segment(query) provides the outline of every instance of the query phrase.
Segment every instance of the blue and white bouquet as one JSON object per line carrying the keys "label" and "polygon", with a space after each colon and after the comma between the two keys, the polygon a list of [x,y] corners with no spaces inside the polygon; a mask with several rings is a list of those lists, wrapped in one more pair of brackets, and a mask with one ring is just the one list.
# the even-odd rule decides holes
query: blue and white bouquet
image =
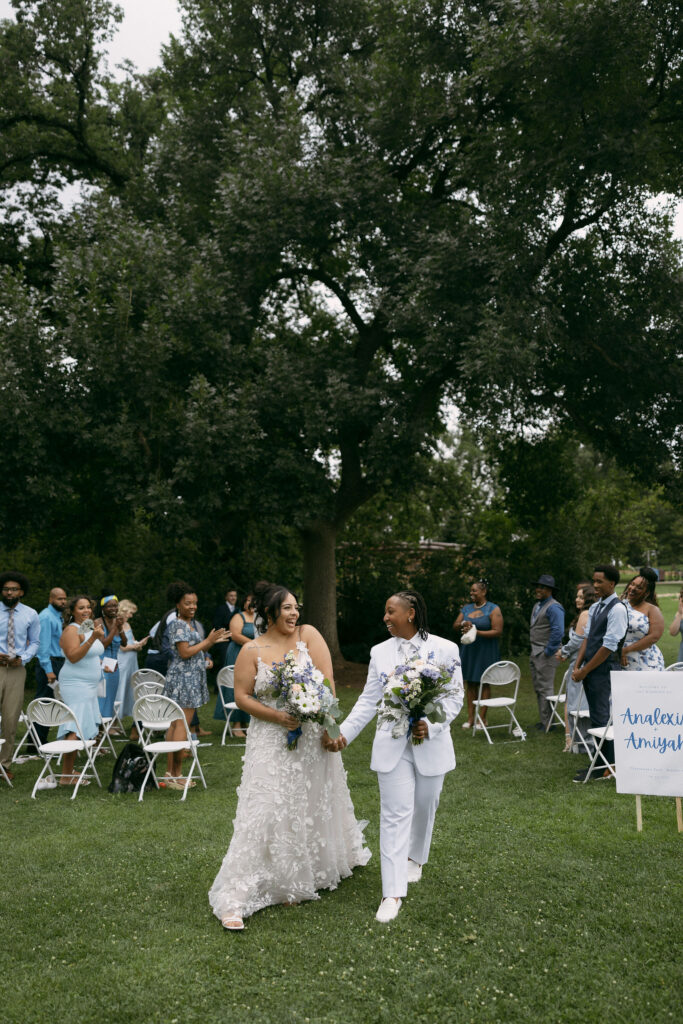
{"label": "blue and white bouquet", "polygon": [[[401,738],[410,733],[414,724],[424,718],[433,723],[441,723],[447,719],[441,700],[452,692],[452,676],[456,665],[454,661],[447,665],[436,664],[434,652],[430,652],[426,659],[417,654],[395,667],[390,674],[383,673],[380,678],[384,691],[378,705],[378,724],[392,725],[392,737]],[[417,745],[424,741],[420,738],[412,736],[412,744]]]}
{"label": "blue and white bouquet", "polygon": [[[288,652],[282,661],[274,664],[272,668],[272,676],[268,688],[270,695],[276,698],[276,706],[298,719],[301,723],[309,721],[316,722],[324,726],[331,738],[339,737],[340,731],[337,721],[342,715],[337,700],[329,688],[329,682],[322,673],[308,660],[300,666],[295,652]],[[301,724],[294,730],[287,731],[287,749],[292,750],[297,748],[298,740],[302,733]]]}

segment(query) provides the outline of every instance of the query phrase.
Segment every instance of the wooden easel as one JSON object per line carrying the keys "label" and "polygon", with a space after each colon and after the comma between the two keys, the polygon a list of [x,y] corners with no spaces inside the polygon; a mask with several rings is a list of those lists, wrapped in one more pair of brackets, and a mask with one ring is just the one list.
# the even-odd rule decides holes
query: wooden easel
{"label": "wooden easel", "polygon": [[[683,818],[682,801],[681,797],[676,797],[675,799],[677,826],[679,833],[683,832]],[[636,809],[637,831],[642,832],[642,812],[641,795],[636,795]]]}

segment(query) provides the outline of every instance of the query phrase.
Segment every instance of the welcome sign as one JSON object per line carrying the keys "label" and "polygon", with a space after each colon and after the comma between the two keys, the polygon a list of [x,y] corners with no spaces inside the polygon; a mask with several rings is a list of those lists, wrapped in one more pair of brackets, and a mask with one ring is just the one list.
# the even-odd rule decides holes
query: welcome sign
{"label": "welcome sign", "polygon": [[611,673],[612,702],[615,746],[616,788],[620,793],[661,795],[677,797],[683,795],[683,672],[665,672],[645,671],[639,672],[620,671]]}

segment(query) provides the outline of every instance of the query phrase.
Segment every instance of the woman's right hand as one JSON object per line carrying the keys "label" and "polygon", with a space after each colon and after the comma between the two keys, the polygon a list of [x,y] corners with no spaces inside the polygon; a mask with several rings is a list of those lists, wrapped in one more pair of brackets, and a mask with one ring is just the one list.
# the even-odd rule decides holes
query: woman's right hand
{"label": "woman's right hand", "polygon": [[93,629],[92,635],[93,641],[97,640],[104,641],[106,635],[102,627],[98,626]]}
{"label": "woman's right hand", "polygon": [[212,629],[206,638],[207,642],[207,646],[212,646],[216,643],[224,641],[225,639],[229,639],[229,631],[223,628],[216,629]]}
{"label": "woman's right hand", "polygon": [[292,715],[284,711],[278,711],[278,723],[288,730],[294,730],[298,728],[300,724],[299,720]]}
{"label": "woman's right hand", "polygon": [[474,623],[468,620],[464,620],[461,624],[460,629],[463,634],[471,629],[477,629]]}

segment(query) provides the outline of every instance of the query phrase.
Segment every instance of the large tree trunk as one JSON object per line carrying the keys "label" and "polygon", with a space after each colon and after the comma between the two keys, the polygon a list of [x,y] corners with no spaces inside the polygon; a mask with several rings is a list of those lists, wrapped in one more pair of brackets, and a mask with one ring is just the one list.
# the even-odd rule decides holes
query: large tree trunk
{"label": "large tree trunk", "polygon": [[339,644],[337,625],[336,562],[336,541],[337,529],[332,523],[325,521],[316,521],[309,524],[307,528],[301,530],[304,566],[304,621],[316,627],[322,634],[330,649],[335,666],[342,666],[344,661]]}

